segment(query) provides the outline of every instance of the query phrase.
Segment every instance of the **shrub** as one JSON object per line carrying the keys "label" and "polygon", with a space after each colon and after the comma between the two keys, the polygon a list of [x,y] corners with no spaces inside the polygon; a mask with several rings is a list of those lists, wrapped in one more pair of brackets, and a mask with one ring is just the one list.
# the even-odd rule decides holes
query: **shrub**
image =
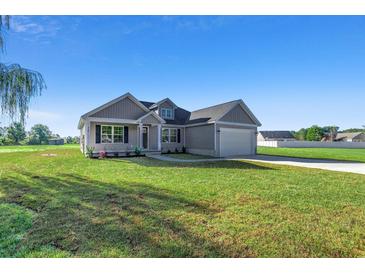
{"label": "shrub", "polygon": [[136,146],[134,150],[135,153],[138,157],[141,153],[141,148],[137,146]]}
{"label": "shrub", "polygon": [[167,151],[167,154],[170,154],[171,152],[169,148]]}
{"label": "shrub", "polygon": [[91,146],[86,146],[86,156],[90,158],[94,157],[93,156],[93,153],[95,149],[95,147]]}
{"label": "shrub", "polygon": [[185,153],[186,153],[186,147],[184,145],[182,148],[182,152]]}
{"label": "shrub", "polygon": [[178,148],[175,148],[175,153],[179,153],[179,152]]}

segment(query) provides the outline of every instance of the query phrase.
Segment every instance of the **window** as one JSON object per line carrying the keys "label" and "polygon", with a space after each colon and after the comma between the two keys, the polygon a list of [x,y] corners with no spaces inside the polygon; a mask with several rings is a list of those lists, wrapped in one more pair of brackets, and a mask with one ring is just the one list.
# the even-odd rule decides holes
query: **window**
{"label": "window", "polygon": [[170,129],[170,142],[172,143],[176,143],[177,139],[177,129]]}
{"label": "window", "polygon": [[123,143],[124,137],[124,128],[120,126],[114,126],[114,132],[113,137],[114,143]]}
{"label": "window", "polygon": [[101,126],[101,143],[124,143],[124,127],[122,126]]}
{"label": "window", "polygon": [[170,128],[172,129],[167,128],[163,128],[165,129],[162,129],[162,142],[165,143],[176,143],[177,141],[177,129],[175,128]]}
{"label": "window", "polygon": [[102,126],[101,129],[102,135],[101,133],[102,137],[102,138],[101,142],[104,143],[112,143],[112,126]]}
{"label": "window", "polygon": [[164,143],[168,143],[169,141],[169,129],[162,129],[162,142]]}
{"label": "window", "polygon": [[172,109],[170,108],[161,108],[161,117],[164,118],[168,119],[172,119],[173,117]]}

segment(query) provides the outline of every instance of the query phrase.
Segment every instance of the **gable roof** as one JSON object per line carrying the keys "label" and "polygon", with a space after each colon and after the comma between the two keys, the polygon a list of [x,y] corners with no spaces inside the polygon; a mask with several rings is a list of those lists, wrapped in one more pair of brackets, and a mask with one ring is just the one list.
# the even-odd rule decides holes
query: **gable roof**
{"label": "gable roof", "polygon": [[291,132],[289,131],[259,131],[260,134],[265,138],[274,138],[272,139],[279,138],[287,139],[291,138],[295,138]]}
{"label": "gable roof", "polygon": [[147,107],[134,97],[131,93],[128,92],[123,95],[104,104],[82,115],[81,118],[85,118],[95,113],[112,105],[126,98],[128,98],[130,99],[145,111],[148,112],[150,111]]}
{"label": "gable roof", "polygon": [[349,133],[337,133],[335,140],[338,140],[346,138],[349,139],[353,139],[362,134],[364,133],[362,132],[353,132]]}
{"label": "gable roof", "polygon": [[139,122],[143,120],[145,118],[151,115],[155,118],[162,123],[165,123],[165,120],[158,115],[155,113],[157,112],[151,111],[149,112],[137,119],[138,122],[139,120]]}
{"label": "gable roof", "polygon": [[[186,124],[186,122],[189,118],[190,114],[190,112],[182,108],[176,106],[175,111],[174,119],[169,119],[165,120],[166,125],[167,124],[182,125]],[[165,101],[167,99],[163,99],[165,100],[162,100],[157,103],[150,102],[144,101],[140,101],[142,104],[151,109],[156,108],[153,106],[157,106]]]}
{"label": "gable roof", "polygon": [[177,107],[174,102],[170,99],[168,98],[164,98],[166,99],[163,99],[155,103],[148,108],[152,109],[157,108],[159,105],[167,101],[171,103],[169,104],[172,104],[174,108],[178,108]]}
{"label": "gable roof", "polygon": [[197,122],[197,121],[202,122],[210,122],[217,121],[222,118],[226,114],[235,107],[235,106],[240,105],[242,108],[248,115],[253,121],[256,125],[261,126],[261,124],[258,120],[249,109],[245,103],[240,99],[241,100],[236,100],[216,105],[191,112],[191,114],[188,122],[189,124]]}
{"label": "gable roof", "polygon": [[[240,105],[242,108],[254,122],[257,126],[261,126],[261,124],[247,106],[241,99],[228,102],[197,110],[191,112],[182,108],[178,107],[168,98],[166,98],[155,103],[154,102],[142,101],[137,100],[131,93],[127,92],[127,93],[115,99],[108,102],[103,105],[88,112],[81,116],[78,127],[81,128],[85,118],[124,99],[128,97],[129,98],[147,113],[138,119],[139,120],[151,114],[157,118],[158,117],[160,118],[162,123],[176,125],[188,125],[200,123],[206,123],[218,121],[220,119],[237,105]],[[173,105],[175,109],[175,114],[173,120],[165,120],[158,116],[153,110],[166,101],[169,101]]]}

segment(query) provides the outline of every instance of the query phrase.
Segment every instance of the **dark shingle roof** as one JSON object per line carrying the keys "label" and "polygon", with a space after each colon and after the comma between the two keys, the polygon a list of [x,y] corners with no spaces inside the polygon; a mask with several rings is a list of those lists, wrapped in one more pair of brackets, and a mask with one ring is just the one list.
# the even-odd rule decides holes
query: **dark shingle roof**
{"label": "dark shingle roof", "polygon": [[283,138],[285,139],[294,138],[293,134],[289,131],[259,131],[264,138]]}
{"label": "dark shingle roof", "polygon": [[[167,124],[184,125],[189,118],[190,114],[190,112],[186,110],[179,107],[178,106],[175,110],[175,116],[173,120],[167,119],[165,119],[166,123]],[[152,102],[142,101],[140,101],[142,104],[148,108],[149,108],[157,103]]]}
{"label": "dark shingle roof", "polygon": [[138,101],[148,108],[154,104],[156,103],[144,101]]}
{"label": "dark shingle roof", "polygon": [[192,123],[193,121],[197,121],[202,120],[199,122],[206,122],[213,121],[219,118],[223,115],[233,107],[233,105],[237,104],[239,102],[236,100],[234,101],[233,101],[217,105],[201,109],[191,112],[190,118],[188,123]]}

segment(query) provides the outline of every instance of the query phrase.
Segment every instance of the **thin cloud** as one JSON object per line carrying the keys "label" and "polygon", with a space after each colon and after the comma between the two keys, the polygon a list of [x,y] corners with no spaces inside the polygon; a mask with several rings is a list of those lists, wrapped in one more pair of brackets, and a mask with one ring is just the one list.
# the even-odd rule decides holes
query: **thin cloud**
{"label": "thin cloud", "polygon": [[36,17],[32,16],[11,16],[11,31],[17,34],[21,34],[24,39],[37,41],[42,39],[54,37],[61,29],[61,25],[59,21],[55,17],[45,16],[38,16]]}

